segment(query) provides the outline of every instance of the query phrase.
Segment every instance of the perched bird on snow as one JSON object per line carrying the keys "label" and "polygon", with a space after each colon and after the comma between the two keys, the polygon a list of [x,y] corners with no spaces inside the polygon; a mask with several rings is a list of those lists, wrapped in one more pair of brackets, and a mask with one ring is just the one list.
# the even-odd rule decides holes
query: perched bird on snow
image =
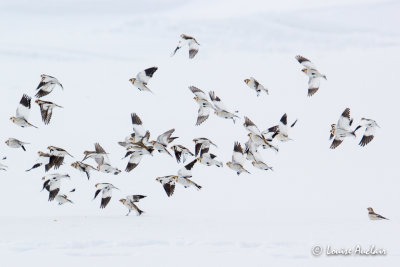
{"label": "perched bird on snow", "polygon": [[172,196],[174,192],[175,189],[176,179],[179,176],[170,175],[169,176],[157,177],[156,180],[162,184],[165,191],[168,197]]}
{"label": "perched bird on snow", "polygon": [[364,125],[366,128],[363,136],[359,144],[361,146],[365,146],[373,140],[376,128],[380,128],[380,127],[375,120],[363,118],[361,120],[366,122],[366,124]]}
{"label": "perched bird on snow", "polygon": [[182,34],[180,35],[181,39],[178,44],[171,56],[174,56],[177,51],[183,46],[187,44],[189,48],[189,58],[192,59],[193,59],[196,54],[197,54],[199,49],[199,45],[200,45],[195,38],[184,34]]}
{"label": "perched bird on snow", "polygon": [[190,86],[189,88],[195,96],[193,99],[194,99],[199,106],[198,113],[197,121],[196,122],[196,126],[200,125],[201,124],[209,118],[210,110],[215,108],[214,107],[207,99],[207,97],[205,93],[200,89],[194,86]]}
{"label": "perched bird on snow", "polygon": [[61,83],[54,77],[50,76],[51,75],[42,74],[41,76],[41,80],[39,84],[36,89],[37,90],[39,90],[35,96],[39,98],[40,98],[49,94],[52,92],[56,85],[59,85],[63,90],[63,87]]}
{"label": "perched bird on snow", "polygon": [[129,212],[125,215],[128,216],[132,210],[136,213],[137,216],[139,216],[144,212],[138,208],[134,203],[137,202],[139,202],[139,200],[147,196],[139,195],[130,195],[125,198],[119,200],[124,206],[128,208]]}
{"label": "perched bird on snow", "polygon": [[381,220],[383,219],[388,220],[388,219],[380,215],[375,213],[373,209],[374,208],[369,207],[367,208],[368,212],[368,216],[370,219],[371,220]]}
{"label": "perched bird on snow", "polygon": [[39,105],[43,122],[47,125],[49,123],[52,116],[53,108],[55,107],[64,108],[54,103],[49,101],[45,101],[38,99],[34,102],[37,103]]}
{"label": "perched bird on snow", "polygon": [[[273,139],[276,138],[282,142],[286,142],[287,141],[292,140],[292,139],[288,137],[287,115],[286,113],[285,113],[281,118],[279,124],[275,126],[271,127],[262,133],[264,136],[268,136],[268,134],[272,134],[271,138]],[[291,124],[290,128],[294,127],[297,122],[297,119]]]}
{"label": "perched bird on snow", "polygon": [[43,177],[41,178],[46,182],[44,182],[42,190],[45,189],[49,192],[49,196],[48,201],[52,201],[58,194],[60,190],[61,183],[61,179],[67,178],[65,179],[70,179],[70,176],[67,174],[60,174],[56,173],[54,174],[50,174]]}
{"label": "perched bird on snow", "polygon": [[249,174],[251,173],[245,169],[243,165],[244,165],[244,153],[240,143],[239,142],[235,142],[233,151],[232,160],[231,162],[227,162],[226,165],[237,173],[238,177],[243,171]]}
{"label": "perched bird on snow", "polygon": [[77,161],[73,163],[72,162],[71,166],[76,169],[80,171],[85,173],[89,181],[90,177],[90,171],[93,170],[97,170],[97,169],[90,165],[79,161]]}
{"label": "perched bird on snow", "polygon": [[177,161],[179,164],[182,158],[182,162],[185,163],[187,155],[194,156],[194,155],[190,150],[185,147],[181,145],[175,145],[170,148],[174,151],[174,153]]}
{"label": "perched bird on snow", "polygon": [[262,91],[266,92],[267,95],[269,95],[268,89],[266,88],[258,82],[255,78],[251,77],[249,78],[251,79],[245,79],[244,82],[252,89],[256,91],[257,95],[257,98],[261,93]]}
{"label": "perched bird on snow", "polygon": [[195,154],[196,158],[197,156],[201,150],[206,148],[210,147],[210,145],[217,147],[217,145],[215,144],[210,140],[206,138],[202,137],[201,138],[197,138],[193,139],[193,142],[195,142]]}
{"label": "perched bird on snow", "polygon": [[132,78],[128,80],[137,88],[141,91],[145,91],[152,92],[147,86],[148,81],[149,83],[150,78],[152,78],[154,73],[156,72],[158,68],[156,67],[152,67],[142,71],[137,74],[136,78]]}
{"label": "perched bird on snow", "polygon": [[237,111],[234,113],[229,112],[222,103],[220,98],[217,96],[216,96],[214,91],[210,91],[209,94],[211,100],[214,106],[214,114],[218,116],[219,117],[227,119],[232,119],[234,124],[236,118],[240,118],[235,114],[239,112]]}
{"label": "perched bird on snow", "polygon": [[298,62],[304,66],[305,67],[301,70],[309,77],[308,86],[308,96],[311,96],[315,94],[318,90],[320,86],[320,79],[322,78],[327,79],[325,75],[320,73],[316,68],[316,67],[311,61],[304,57],[299,55],[295,57]]}
{"label": "perched bird on snow", "polygon": [[118,188],[113,185],[109,183],[99,183],[94,186],[97,188],[93,201],[97,196],[98,196],[100,192],[102,192],[102,196],[100,208],[102,209],[106,207],[110,201],[110,200],[112,196],[112,190],[115,189],[119,190]]}
{"label": "perched bird on snow", "polygon": [[24,146],[25,144],[29,144],[30,143],[23,142],[17,139],[13,138],[10,138],[4,143],[8,144],[6,145],[12,148],[19,148],[21,147],[25,152],[26,150]]}
{"label": "perched bird on snow", "polygon": [[346,137],[353,136],[355,139],[356,135],[356,131],[362,126],[358,126],[353,130],[351,130],[351,126],[353,121],[354,120],[350,118],[350,109],[346,108],[341,115],[338,121],[337,125],[332,125],[331,133],[331,135],[333,131],[334,139],[330,147],[332,149],[334,149],[340,145]]}
{"label": "perched bird on snow", "polygon": [[73,204],[73,202],[69,199],[68,199],[67,195],[63,194],[65,195],[57,195],[55,198],[55,199],[58,203],[58,205],[62,205],[66,203],[70,203]]}
{"label": "perched bird on snow", "polygon": [[23,128],[28,127],[30,127],[39,128],[35,126],[28,122],[29,115],[31,107],[31,97],[25,94],[22,97],[16,111],[16,115],[15,117],[11,117],[10,120],[17,125]]}

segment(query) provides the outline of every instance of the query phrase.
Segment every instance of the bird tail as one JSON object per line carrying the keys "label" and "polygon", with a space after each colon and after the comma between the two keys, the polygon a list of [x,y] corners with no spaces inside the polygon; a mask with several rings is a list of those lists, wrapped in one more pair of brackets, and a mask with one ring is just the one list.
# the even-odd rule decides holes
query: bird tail
{"label": "bird tail", "polygon": [[25,151],[26,151],[25,147],[22,145],[21,144],[21,148]]}

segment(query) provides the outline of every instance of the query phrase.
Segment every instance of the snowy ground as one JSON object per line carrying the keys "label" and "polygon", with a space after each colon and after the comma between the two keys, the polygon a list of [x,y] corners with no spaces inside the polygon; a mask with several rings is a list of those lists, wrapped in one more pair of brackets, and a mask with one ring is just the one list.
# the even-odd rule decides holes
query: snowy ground
{"label": "snowy ground", "polygon": [[[7,156],[9,171],[0,173],[3,187],[0,202],[0,258],[3,266],[24,266],[36,261],[43,266],[85,264],[125,266],[132,264],[147,266],[202,266],[206,265],[255,266],[391,266],[400,261],[399,241],[398,146],[395,140],[400,129],[397,123],[399,93],[397,89],[400,35],[398,15],[400,4],[395,1],[270,1],[144,1],[139,4],[132,1],[45,1],[35,3],[28,1],[0,1],[2,97],[0,101],[0,141],[12,137],[31,143],[25,152],[0,145],[0,156]],[[267,150],[262,154],[275,171],[266,173],[247,166],[252,174],[238,176],[228,168],[195,166],[192,179],[204,187],[200,190],[177,188],[173,197],[168,199],[155,177],[173,174],[180,168],[175,160],[164,154],[144,159],[134,171],[116,176],[95,173],[90,181],[68,164],[83,157],[82,151],[93,149],[94,142],[100,142],[110,155],[111,161],[121,169],[125,169],[126,161],[120,161],[125,151],[116,144],[131,132],[130,113],[137,112],[154,137],[171,128],[176,128],[177,142],[193,149],[192,138],[205,136],[219,145],[214,151],[224,163],[230,160],[234,141],[246,141],[246,132],[240,120],[237,124],[213,116],[200,127],[194,126],[197,109],[188,85],[195,85],[207,91],[214,90],[227,106],[249,117],[262,129],[275,125],[286,111],[290,123],[298,117],[298,124],[289,133],[295,141],[281,144],[279,154]],[[76,204],[60,206],[47,201],[47,193],[41,192],[43,169],[25,172],[36,161],[36,152],[50,145],[63,147],[73,155],[59,171],[71,174],[72,180],[64,183],[61,191],[78,190],[68,195]],[[64,85],[65,91],[57,90],[45,98],[65,107],[54,111],[50,126],[42,125],[38,106],[33,103],[31,120],[39,129],[21,129],[7,120],[12,116],[23,93],[33,96],[41,73],[57,76]],[[347,139],[335,152],[329,149],[329,129],[346,107],[350,107],[354,118],[368,117],[377,120],[381,127],[372,143],[363,149],[357,145],[358,140]],[[307,79],[293,57],[298,54],[309,57],[328,78],[314,97],[306,98]],[[353,248],[358,244],[366,248],[372,245],[387,250],[387,256],[312,256],[311,247]],[[169,57],[182,32],[195,36],[201,44],[199,53],[194,60],[188,60],[186,50]],[[148,85],[156,94],[140,93],[127,81],[138,72],[152,66],[160,67]],[[97,182],[110,182],[120,188],[104,211],[99,209],[99,200],[92,201]],[[149,196],[138,205],[146,212],[142,217],[125,216],[126,210],[117,200],[127,195],[140,193]],[[257,97],[242,81],[252,75],[270,88],[270,96]],[[366,217],[368,205],[392,220],[372,222]]]}

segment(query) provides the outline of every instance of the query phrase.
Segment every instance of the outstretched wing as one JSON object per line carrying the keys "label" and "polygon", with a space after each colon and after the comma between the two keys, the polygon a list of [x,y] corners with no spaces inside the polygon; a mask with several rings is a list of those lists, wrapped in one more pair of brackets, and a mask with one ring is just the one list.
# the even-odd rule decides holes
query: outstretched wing
{"label": "outstretched wing", "polygon": [[150,79],[151,78],[152,78],[154,73],[156,72],[158,68],[156,67],[152,67],[147,69],[146,69],[142,71],[137,74],[136,79],[141,82],[145,85],[147,84]]}
{"label": "outstretched wing", "polygon": [[25,119],[26,121],[28,120],[31,107],[31,97],[25,94],[24,94],[22,98],[21,99],[16,111],[16,117]]}

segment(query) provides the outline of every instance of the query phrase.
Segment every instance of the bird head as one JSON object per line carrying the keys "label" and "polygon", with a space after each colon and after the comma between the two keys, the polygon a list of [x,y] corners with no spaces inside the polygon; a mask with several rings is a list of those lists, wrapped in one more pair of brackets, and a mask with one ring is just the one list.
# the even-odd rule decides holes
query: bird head
{"label": "bird head", "polygon": [[247,85],[250,81],[250,79],[245,79],[244,81]]}
{"label": "bird head", "polygon": [[15,122],[16,118],[14,117],[10,117],[10,120],[13,122]]}
{"label": "bird head", "polygon": [[5,144],[9,145],[9,140],[8,140],[4,142],[7,143]]}
{"label": "bird head", "polygon": [[136,80],[135,78],[131,78],[131,79],[128,80],[133,84]]}
{"label": "bird head", "polygon": [[127,199],[120,199],[119,201],[124,204],[125,204],[126,200]]}
{"label": "bird head", "polygon": [[36,98],[35,103],[39,104],[41,101],[42,100],[37,99]]}
{"label": "bird head", "polygon": [[303,68],[301,71],[307,74],[308,73],[308,69],[307,68]]}
{"label": "bird head", "polygon": [[156,181],[161,182],[161,177],[157,177],[156,180]]}
{"label": "bird head", "polygon": [[374,212],[372,207],[368,207],[367,210],[370,212]]}
{"label": "bird head", "polygon": [[42,77],[40,78],[44,78],[48,75],[44,74],[39,75]]}
{"label": "bird head", "polygon": [[331,128],[334,129],[336,128],[336,124],[331,124]]}
{"label": "bird head", "polygon": [[77,168],[78,167],[78,163],[76,162],[75,162],[71,164],[72,167]]}
{"label": "bird head", "polygon": [[252,165],[255,166],[256,164],[255,160],[254,162],[253,160]]}
{"label": "bird head", "polygon": [[44,176],[43,175],[42,180],[45,180],[47,178]]}

